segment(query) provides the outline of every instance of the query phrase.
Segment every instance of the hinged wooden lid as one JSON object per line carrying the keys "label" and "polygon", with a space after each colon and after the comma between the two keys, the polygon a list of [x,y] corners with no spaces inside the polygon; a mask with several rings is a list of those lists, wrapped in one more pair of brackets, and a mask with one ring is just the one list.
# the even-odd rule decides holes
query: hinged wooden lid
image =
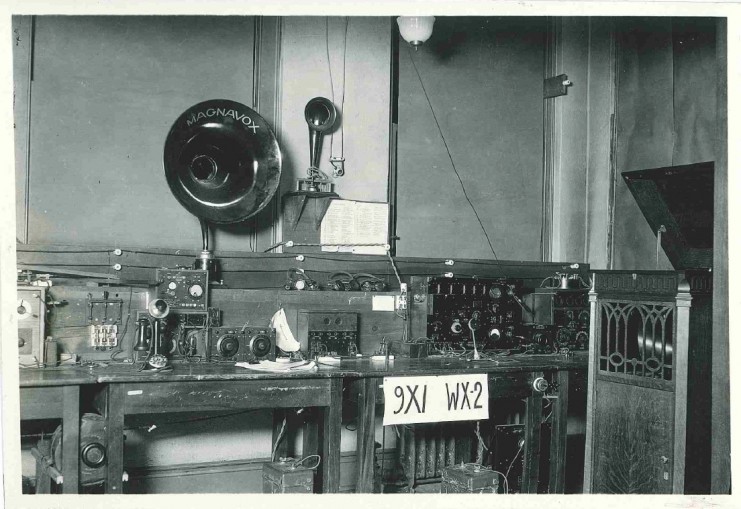
{"label": "hinged wooden lid", "polygon": [[622,176],[655,234],[664,226],[666,231],[662,231],[661,244],[673,267],[678,270],[693,268],[712,268],[714,189],[714,162],[710,161],[687,165],[623,172]]}

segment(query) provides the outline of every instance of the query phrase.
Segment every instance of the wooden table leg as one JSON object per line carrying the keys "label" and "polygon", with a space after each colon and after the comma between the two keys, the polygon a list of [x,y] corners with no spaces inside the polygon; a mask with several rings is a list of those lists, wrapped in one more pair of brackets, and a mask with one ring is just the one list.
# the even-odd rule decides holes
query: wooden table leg
{"label": "wooden table leg", "polygon": [[560,494],[565,492],[565,473],[566,453],[567,431],[567,413],[569,401],[570,384],[572,372],[567,370],[559,370],[555,376],[555,381],[558,386],[557,398],[552,400],[550,460],[549,493],[558,493]]}
{"label": "wooden table leg", "polygon": [[[302,458],[316,454],[320,454],[322,459],[322,465],[326,459],[323,453],[319,448],[320,435],[319,430],[319,420],[321,420],[318,415],[318,409],[313,408],[305,410],[310,413],[305,418],[302,431]],[[318,469],[315,476],[314,493],[321,493],[324,485],[324,471],[323,467]]]}
{"label": "wooden table leg", "polygon": [[322,470],[323,476],[322,493],[338,493],[340,484],[340,447],[342,423],[342,378],[332,378],[330,389],[330,405],[324,409],[322,441]]}
{"label": "wooden table leg", "polygon": [[124,388],[123,384],[114,384],[107,385],[106,412],[107,424],[106,424],[107,454],[107,464],[106,493],[119,494],[123,493],[122,488],[124,445]]}
{"label": "wooden table leg", "polygon": [[534,392],[530,396],[526,398],[525,423],[525,439],[523,452],[524,456],[524,468],[521,486],[521,493],[537,493],[539,473],[540,451],[540,431],[542,419],[542,394],[538,392]]}
{"label": "wooden table leg", "polygon": [[63,493],[68,494],[76,494],[79,490],[79,467],[80,445],[80,393],[79,386],[75,385],[71,386],[65,386],[63,390],[63,397],[64,403],[63,407],[62,440],[62,474],[64,479],[63,486]]}
{"label": "wooden table leg", "polygon": [[357,466],[356,493],[373,493],[375,467],[374,463],[375,449],[375,420],[376,398],[379,380],[374,378],[366,378],[358,381],[359,387],[357,415],[357,445],[356,456]]}
{"label": "wooden table leg", "polygon": [[[52,455],[50,449],[51,440],[45,440],[39,442],[38,446],[39,456],[34,455],[36,462],[36,487],[35,494],[38,495],[51,493],[51,478],[46,467],[46,461]],[[34,451],[32,448],[32,455]]]}

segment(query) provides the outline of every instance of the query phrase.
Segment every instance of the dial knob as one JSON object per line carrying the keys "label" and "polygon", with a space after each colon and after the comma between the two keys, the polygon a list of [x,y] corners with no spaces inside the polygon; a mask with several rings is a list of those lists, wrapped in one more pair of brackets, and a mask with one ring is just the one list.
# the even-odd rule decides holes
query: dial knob
{"label": "dial knob", "polygon": [[490,288],[489,293],[490,298],[494,299],[498,299],[502,297],[502,292],[501,288],[497,286],[494,286]]}
{"label": "dial knob", "polygon": [[256,357],[263,357],[267,356],[270,352],[271,344],[270,337],[263,335],[257,335],[251,339],[250,344],[252,351]]}
{"label": "dial knob", "polygon": [[233,335],[224,335],[218,340],[216,345],[219,355],[225,358],[230,358],[237,354],[239,347],[239,341],[237,337]]}
{"label": "dial knob", "polygon": [[197,299],[202,297],[204,293],[204,289],[201,285],[196,283],[196,284],[191,285],[188,290],[190,296],[193,298]]}
{"label": "dial knob", "polygon": [[175,290],[177,287],[177,283],[173,281],[172,281],[168,284],[168,288],[171,290]]}
{"label": "dial knob", "polygon": [[152,368],[159,369],[163,368],[167,365],[168,361],[167,357],[161,354],[154,354],[149,358],[147,362]]}
{"label": "dial knob", "polygon": [[548,389],[549,385],[548,381],[542,377],[537,377],[533,382],[533,389],[539,392],[544,392]]}
{"label": "dial knob", "polygon": [[461,323],[457,321],[456,321],[452,323],[451,328],[451,332],[455,334],[459,334],[461,333],[463,329]]}

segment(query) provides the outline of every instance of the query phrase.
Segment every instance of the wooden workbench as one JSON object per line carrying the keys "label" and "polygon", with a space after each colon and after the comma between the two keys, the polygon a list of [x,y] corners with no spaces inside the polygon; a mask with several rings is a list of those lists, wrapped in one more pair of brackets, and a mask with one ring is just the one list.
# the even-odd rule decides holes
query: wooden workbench
{"label": "wooden workbench", "polygon": [[525,400],[525,441],[523,450],[525,461],[522,484],[523,493],[536,493],[539,476],[540,432],[542,401],[543,394],[533,389],[532,383],[537,377],[545,376],[557,389],[558,397],[553,400],[553,417],[551,431],[549,493],[563,493],[565,482],[564,470],[566,446],[566,424],[569,393],[573,372],[586,369],[586,359],[583,353],[568,358],[557,355],[519,355],[499,358],[495,361],[488,360],[470,361],[452,358],[398,359],[391,362],[360,360],[343,362],[342,367],[355,370],[356,378],[350,383],[358,403],[357,454],[357,493],[369,493],[373,491],[374,479],[375,418],[377,405],[383,404],[383,377],[487,373],[488,377],[489,399],[506,398],[521,398]]}
{"label": "wooden workbench", "polygon": [[20,374],[21,419],[62,418],[63,426],[63,493],[77,493],[79,479],[77,462],[79,449],[80,395],[91,396],[93,406],[108,419],[107,433],[108,451],[106,493],[122,493],[124,419],[125,415],[191,411],[216,411],[243,408],[265,408],[282,409],[302,407],[318,407],[319,417],[304,427],[303,455],[319,453],[323,458],[316,482],[322,493],[336,493],[339,487],[340,439],[343,383],[357,394],[358,407],[357,492],[372,491],[375,419],[376,405],[383,402],[382,392],[377,390],[386,376],[440,375],[462,373],[487,373],[490,398],[521,397],[526,401],[525,472],[523,478],[523,491],[534,492],[537,486],[542,394],[532,389],[533,379],[544,375],[558,385],[558,398],[554,400],[551,449],[550,493],[563,492],[563,476],[569,384],[573,371],[587,368],[584,356],[578,355],[572,358],[560,356],[517,356],[503,357],[496,361],[467,361],[447,358],[397,359],[391,362],[351,359],[334,366],[321,365],[316,372],[265,373],[223,364],[176,364],[171,372],[157,373],[139,372],[130,364],[33,370],[22,370]]}

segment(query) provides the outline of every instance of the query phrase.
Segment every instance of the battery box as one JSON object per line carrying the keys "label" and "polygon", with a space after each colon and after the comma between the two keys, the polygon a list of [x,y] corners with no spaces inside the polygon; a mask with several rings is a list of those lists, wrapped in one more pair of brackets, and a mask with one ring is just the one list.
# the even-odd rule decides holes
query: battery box
{"label": "battery box", "polygon": [[314,470],[297,464],[296,460],[292,458],[281,458],[278,462],[263,463],[263,493],[313,493],[313,482]]}
{"label": "battery box", "polygon": [[497,493],[499,483],[498,474],[487,467],[481,465],[468,463],[470,464],[458,464],[445,467],[442,471],[441,493]]}

